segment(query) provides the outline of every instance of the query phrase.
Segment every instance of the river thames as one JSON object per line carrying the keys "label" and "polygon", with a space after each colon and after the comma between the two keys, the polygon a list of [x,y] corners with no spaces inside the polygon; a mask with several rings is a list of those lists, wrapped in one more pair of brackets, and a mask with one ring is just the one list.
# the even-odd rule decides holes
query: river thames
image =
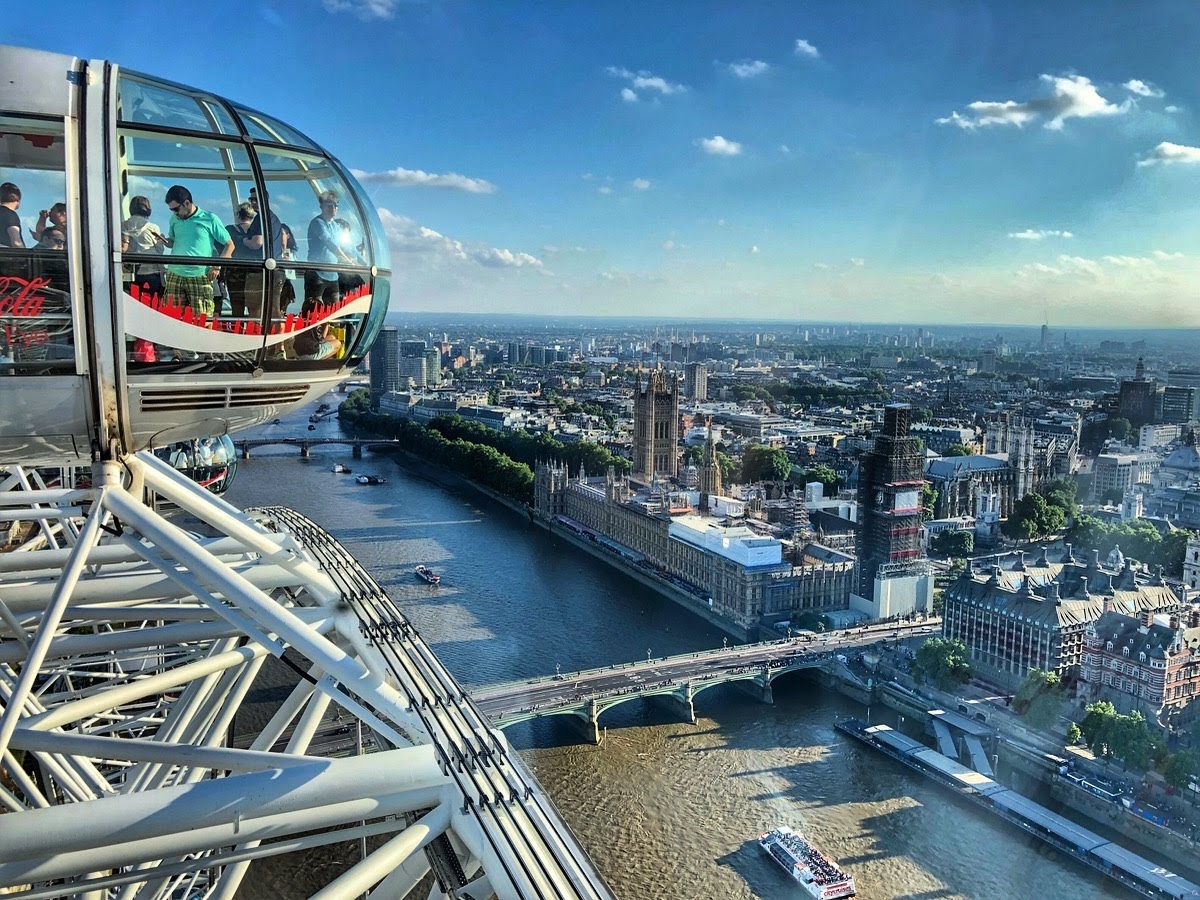
{"label": "river thames", "polygon": [[[715,688],[696,699],[697,724],[682,724],[655,707],[631,703],[605,713],[606,739],[600,747],[580,743],[576,732],[560,720],[528,723],[507,732],[622,900],[691,900],[695,898],[793,898],[802,893],[757,847],[756,835],[781,823],[801,828],[855,876],[861,898],[1080,898],[1128,896],[1105,880],[999,821],[991,820],[897,764],[834,733],[832,721],[846,715],[866,715],[859,705],[795,676],[776,683],[773,706],[760,704],[729,688]],[[720,646],[722,632],[502,506],[465,488],[448,487],[381,454],[353,461],[349,447],[317,447],[306,461],[292,448],[261,448],[242,463],[228,499],[238,506],[289,505],[311,517],[347,546],[379,581],[465,687],[603,665]],[[239,437],[339,435],[333,417],[307,432],[308,409]],[[334,461],[388,478],[385,485],[367,486],[330,471]],[[419,562],[443,574],[441,586],[428,586],[413,576]]]}

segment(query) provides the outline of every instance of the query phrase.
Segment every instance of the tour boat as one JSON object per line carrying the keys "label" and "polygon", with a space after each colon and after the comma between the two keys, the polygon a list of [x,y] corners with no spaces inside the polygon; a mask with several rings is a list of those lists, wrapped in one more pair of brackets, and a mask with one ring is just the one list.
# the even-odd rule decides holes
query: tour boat
{"label": "tour boat", "polygon": [[337,463],[332,466],[331,471],[337,474],[351,474],[352,470],[348,467],[341,463]]}
{"label": "tour boat", "polygon": [[381,476],[361,474],[356,477],[357,484],[367,485],[378,485],[386,483],[386,478]]}
{"label": "tour boat", "polygon": [[815,900],[831,900],[854,896],[856,892],[854,878],[841,870],[839,866],[817,849],[800,833],[786,826],[780,826],[772,831],[761,834],[758,840],[761,847]]}
{"label": "tour boat", "polygon": [[435,573],[424,565],[417,565],[414,572],[417,576],[430,584],[437,585],[440,581],[440,575]]}

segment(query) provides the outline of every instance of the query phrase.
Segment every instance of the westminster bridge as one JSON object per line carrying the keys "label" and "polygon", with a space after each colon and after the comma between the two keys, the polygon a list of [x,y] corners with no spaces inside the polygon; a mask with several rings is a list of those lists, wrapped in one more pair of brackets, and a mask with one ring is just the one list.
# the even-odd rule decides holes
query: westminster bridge
{"label": "westminster bridge", "polygon": [[362,448],[375,449],[385,449],[396,446],[399,441],[382,439],[295,437],[271,437],[269,438],[235,440],[235,446],[242,459],[250,459],[253,450],[262,447],[276,445],[295,447],[299,450],[299,455],[303,458],[309,458],[311,447],[323,445],[343,445],[352,447],[352,457],[357,459],[362,457]]}
{"label": "westminster bridge", "polygon": [[734,684],[762,702],[772,703],[772,683],[782,675],[801,670],[816,670],[865,686],[846,665],[847,653],[917,637],[930,637],[940,632],[940,618],[914,623],[888,623],[852,629],[721,648],[655,659],[647,652],[647,659],[607,667],[485,686],[471,693],[477,705],[500,728],[543,716],[566,716],[583,728],[588,739],[598,744],[600,737],[599,716],[605,711],[628,701],[648,698],[679,713],[686,721],[695,723],[694,698],[703,691],[721,684]]}

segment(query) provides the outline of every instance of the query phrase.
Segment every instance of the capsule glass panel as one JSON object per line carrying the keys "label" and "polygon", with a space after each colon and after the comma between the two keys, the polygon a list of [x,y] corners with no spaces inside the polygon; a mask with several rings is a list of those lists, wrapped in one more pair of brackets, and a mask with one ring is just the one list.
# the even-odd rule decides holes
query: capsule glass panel
{"label": "capsule glass panel", "polygon": [[238,114],[249,135],[254,139],[314,150],[320,149],[317,145],[293,128],[267,115],[241,107],[235,107]]}
{"label": "capsule glass panel", "polygon": [[[207,364],[228,371],[254,366],[261,344],[261,286],[247,288],[248,273],[264,252],[246,247],[238,217],[254,185],[249,156],[244,146],[218,139],[158,135],[123,128],[118,144],[124,218],[121,224],[122,272],[127,298],[128,363],[135,368],[149,366],[202,372]],[[192,200],[181,204],[166,197],[176,184],[188,190]]]}
{"label": "capsule glass panel", "polygon": [[369,287],[369,242],[365,234],[363,212],[348,183],[326,157],[301,152],[259,148],[257,153],[264,176],[273,231],[281,236],[271,247],[284,255],[277,257],[284,277],[272,276],[272,291],[279,290],[278,302],[271,296],[270,307],[278,310],[268,328],[267,365],[284,367],[303,364],[341,365],[361,333],[371,306]]}
{"label": "capsule glass panel", "polygon": [[124,123],[137,123],[180,130],[238,135],[238,130],[229,114],[216,98],[206,93],[160,83],[128,73],[122,73],[118,87],[118,119]]}
{"label": "capsule glass panel", "polygon": [[66,196],[64,134],[61,121],[17,116],[0,116],[0,373],[31,375],[75,372],[75,348],[70,287],[68,216],[72,214]]}

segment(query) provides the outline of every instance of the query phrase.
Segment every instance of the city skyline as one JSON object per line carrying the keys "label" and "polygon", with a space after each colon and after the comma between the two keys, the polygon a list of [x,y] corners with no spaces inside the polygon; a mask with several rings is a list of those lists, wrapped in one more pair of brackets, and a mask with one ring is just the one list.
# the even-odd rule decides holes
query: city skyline
{"label": "city skyline", "polygon": [[213,4],[196,11],[184,36],[166,6],[127,12],[17,6],[6,42],[114,60],[279,113],[352,167],[378,206],[391,242],[395,275],[393,310],[673,317],[1012,324],[1198,326],[1197,218],[1190,201],[1200,174],[1197,94],[1184,46],[1200,26],[1200,11],[1184,4],[1108,5],[940,4],[901,9],[875,3],[855,10],[690,5],[686,16],[668,7],[500,4],[329,0],[299,6]]}

